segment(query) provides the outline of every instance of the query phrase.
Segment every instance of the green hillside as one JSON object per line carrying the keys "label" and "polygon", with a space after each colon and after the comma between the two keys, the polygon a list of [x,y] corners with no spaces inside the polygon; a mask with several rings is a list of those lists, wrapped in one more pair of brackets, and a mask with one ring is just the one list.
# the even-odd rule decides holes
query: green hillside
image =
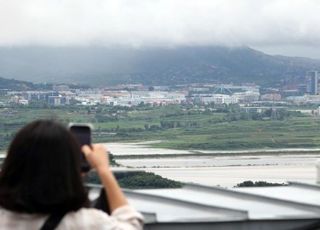
{"label": "green hillside", "polygon": [[230,48],[224,47],[187,47],[165,48],[131,48],[81,47],[21,47],[17,48],[0,48],[0,76],[22,80],[37,82],[59,82],[97,85],[107,86],[119,83],[140,83],[154,85],[166,85],[201,82],[218,82],[231,83],[252,82],[264,85],[272,85],[291,78],[303,78],[307,70],[320,69],[320,60],[279,56],[271,56],[247,47]]}

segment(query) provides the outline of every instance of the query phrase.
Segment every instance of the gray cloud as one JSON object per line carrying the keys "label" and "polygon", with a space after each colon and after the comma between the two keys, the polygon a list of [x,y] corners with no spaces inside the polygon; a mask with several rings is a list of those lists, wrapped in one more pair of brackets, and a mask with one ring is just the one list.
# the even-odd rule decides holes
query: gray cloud
{"label": "gray cloud", "polygon": [[320,46],[320,0],[314,0],[166,0],[32,0],[0,0],[0,46],[23,45],[117,45],[145,46],[162,45],[166,46],[187,45],[226,45],[231,46],[246,45],[258,47],[287,46]]}

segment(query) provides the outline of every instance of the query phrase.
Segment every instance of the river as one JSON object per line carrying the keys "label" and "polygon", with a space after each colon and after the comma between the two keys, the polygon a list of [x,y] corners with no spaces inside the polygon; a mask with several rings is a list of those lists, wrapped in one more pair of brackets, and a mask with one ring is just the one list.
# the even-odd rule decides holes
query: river
{"label": "river", "polygon": [[[116,161],[124,166],[142,169],[149,172],[153,172],[166,178],[172,179],[184,182],[190,182],[213,186],[217,185],[225,187],[232,187],[246,180],[285,183],[289,181],[294,181],[312,183],[316,181],[316,163],[320,158],[320,154],[314,153],[318,150],[310,149],[295,149],[291,151],[289,149],[260,151],[258,155],[253,155],[258,150],[253,150],[247,151],[243,150],[237,151],[197,151],[197,153],[207,153],[207,155],[199,155],[198,157],[194,151],[165,149],[149,147],[150,142],[143,142],[139,143],[110,143],[106,144],[107,148],[115,155],[124,157],[124,155],[129,157]],[[130,158],[130,156],[135,156],[142,155],[138,158]]]}
{"label": "river", "polygon": [[[232,155],[236,153],[239,155],[230,156],[230,151],[211,151],[212,154],[196,156],[195,151],[163,149],[148,147],[148,143],[143,143],[112,143],[106,144],[108,148],[113,154],[121,156],[126,155],[144,155],[148,157],[121,159],[117,160],[120,164],[134,168],[139,168],[149,172],[153,172],[164,177],[184,182],[190,182],[213,186],[217,185],[225,187],[232,187],[246,180],[285,183],[289,181],[296,181],[310,183],[316,182],[316,163],[320,158],[320,154],[312,153],[318,150],[303,149],[300,153],[298,148],[291,151],[289,149],[262,151],[257,156],[251,155],[258,150],[243,151],[231,151]],[[210,151],[196,151],[202,153],[210,153]],[[178,155],[183,153],[183,157]],[[264,152],[269,154],[262,154]],[[153,157],[151,155],[158,155]]]}

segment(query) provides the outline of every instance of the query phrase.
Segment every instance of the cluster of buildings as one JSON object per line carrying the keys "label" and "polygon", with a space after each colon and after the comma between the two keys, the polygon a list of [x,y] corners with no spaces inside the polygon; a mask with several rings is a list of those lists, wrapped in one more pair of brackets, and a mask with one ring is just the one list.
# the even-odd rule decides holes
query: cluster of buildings
{"label": "cluster of buildings", "polygon": [[53,106],[58,106],[74,104],[81,105],[99,105],[97,104],[120,106],[135,106],[143,104],[148,104],[156,106],[162,105],[187,103],[216,104],[233,104],[245,102],[250,102],[259,100],[260,95],[258,86],[254,85],[237,86],[231,85],[199,84],[192,84],[190,85],[183,85],[171,87],[161,86],[145,87],[141,85],[124,85],[106,88],[82,89],[71,89],[67,86],[63,85],[55,86],[51,90],[43,91],[10,91],[6,94],[10,96],[10,102],[15,104],[28,105],[32,103],[44,103]]}
{"label": "cluster of buildings", "polygon": [[[300,90],[300,94],[299,92],[299,88],[295,90],[298,91],[298,94],[293,91],[292,94],[287,97],[286,96],[286,100],[295,104],[320,104],[319,85],[319,77],[318,71],[308,71],[306,77],[306,82],[305,87],[301,87]],[[304,88],[305,89],[305,93],[301,92]]]}
{"label": "cluster of buildings", "polygon": [[8,102],[12,103],[24,105],[28,105],[33,102],[34,103],[43,103],[54,106],[67,105],[69,105],[74,93],[70,92],[62,92],[51,90],[53,91],[10,91],[6,94],[10,96],[10,101]]}
{"label": "cluster of buildings", "polygon": [[173,91],[169,90],[165,91],[164,90],[128,89],[127,87],[121,88],[116,87],[111,89],[102,89],[98,88],[94,89],[70,89],[65,86],[54,86],[52,90],[24,91],[8,91],[7,94],[10,98],[9,103],[24,105],[28,105],[38,103],[46,104],[52,106],[60,106],[73,104],[80,105],[97,105],[99,104],[121,106],[136,106],[140,104],[164,105],[173,104],[179,104],[185,102],[187,93],[184,91]]}
{"label": "cluster of buildings", "polygon": [[243,85],[239,86],[231,85],[212,85],[209,87],[203,87],[202,89],[198,87],[194,89],[191,88],[189,91],[188,101],[192,103],[192,102],[204,104],[231,104],[246,103],[256,101],[258,101],[260,97],[259,86],[255,85]]}
{"label": "cluster of buildings", "polygon": [[153,91],[143,89],[138,91],[133,91],[126,89],[116,90],[100,89],[91,90],[78,91],[74,99],[82,105],[94,105],[99,104],[119,106],[136,106],[142,104],[160,105],[177,104],[184,103],[186,94],[184,91]]}
{"label": "cluster of buildings", "polygon": [[243,104],[247,106],[261,104],[275,103],[283,105],[298,104],[320,104],[318,71],[309,71],[306,75],[305,82],[300,83],[290,87],[268,88],[262,88],[255,84],[244,84],[240,85],[228,84],[197,84],[166,86],[154,86],[148,87],[141,84],[125,84],[112,87],[87,89],[82,88],[72,89],[67,85],[54,85],[51,90],[31,91],[10,91],[6,92],[10,99],[10,103],[25,105],[33,103],[44,103],[53,106],[60,106],[73,104],[80,105],[97,105],[99,104],[121,106],[135,106],[143,104],[159,105],[178,104],[184,103],[193,104]]}

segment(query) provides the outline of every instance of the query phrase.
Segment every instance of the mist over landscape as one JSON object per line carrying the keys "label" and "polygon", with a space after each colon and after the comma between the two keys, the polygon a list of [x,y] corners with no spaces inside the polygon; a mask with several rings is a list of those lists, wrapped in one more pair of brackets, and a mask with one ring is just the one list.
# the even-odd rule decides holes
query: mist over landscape
{"label": "mist over landscape", "polygon": [[294,55],[293,50],[297,49],[295,56],[311,56],[315,53],[303,52],[302,47],[310,52],[309,48],[318,49],[320,34],[320,30],[318,26],[319,16],[319,5],[317,0],[302,1],[298,0],[243,0],[239,1],[227,0],[190,0],[186,1],[180,0],[158,0],[154,1],[142,0],[80,0],[56,1],[26,0],[22,2],[17,0],[6,1],[2,0],[0,12],[0,46],[28,46],[32,45],[53,46],[105,46],[110,47],[119,46],[145,47],[152,46],[172,47],[177,46],[242,46],[259,47],[283,54],[289,53]]}
{"label": "mist over landscape", "polygon": [[[147,229],[212,229],[219,226],[223,229],[301,229],[307,225],[314,229],[314,220],[320,226],[320,50],[320,0],[86,0],[0,0],[0,167],[8,158],[7,153],[18,131],[34,120],[54,120],[69,128],[70,122],[79,125],[77,153],[83,140],[105,146],[108,151],[111,169],[130,200],[145,217]],[[82,178],[89,189],[90,200],[99,195],[104,182],[95,171],[90,171]],[[55,165],[55,155],[51,154],[50,168]],[[45,140],[46,136],[37,134],[37,139]],[[29,186],[23,185],[29,197]],[[41,151],[41,157],[46,156],[46,151]],[[43,166],[35,177],[42,174]],[[101,146],[101,156],[106,153]],[[51,130],[43,128],[51,136]],[[19,159],[19,166],[25,162]]]}
{"label": "mist over landscape", "polygon": [[0,76],[5,78],[44,83],[74,83],[95,86],[105,86],[124,83],[138,83],[150,85],[168,85],[194,83],[216,83],[220,82],[229,83],[244,83],[248,82],[266,85],[274,85],[286,80],[304,76],[307,70],[320,69],[320,60],[280,56],[274,56],[246,47],[232,47],[234,48],[211,46],[202,47],[148,48],[115,48],[97,47],[24,47],[0,48]]}
{"label": "mist over landscape", "polygon": [[153,1],[139,0],[130,1],[124,0],[91,0],[50,1],[28,0],[21,2],[15,0],[1,2],[0,17],[0,76],[4,78],[38,82],[74,83],[105,86],[121,83],[170,84],[204,82],[218,82],[222,80],[226,83],[239,82],[255,82],[259,84],[276,84],[288,78],[302,77],[306,70],[318,69],[320,61],[300,58],[287,58],[284,56],[297,57],[320,58],[319,52],[320,30],[318,26],[320,8],[316,0],[311,0],[304,2],[297,0],[286,0],[260,1],[248,0],[236,1],[226,0],[176,1],[164,0]]}

